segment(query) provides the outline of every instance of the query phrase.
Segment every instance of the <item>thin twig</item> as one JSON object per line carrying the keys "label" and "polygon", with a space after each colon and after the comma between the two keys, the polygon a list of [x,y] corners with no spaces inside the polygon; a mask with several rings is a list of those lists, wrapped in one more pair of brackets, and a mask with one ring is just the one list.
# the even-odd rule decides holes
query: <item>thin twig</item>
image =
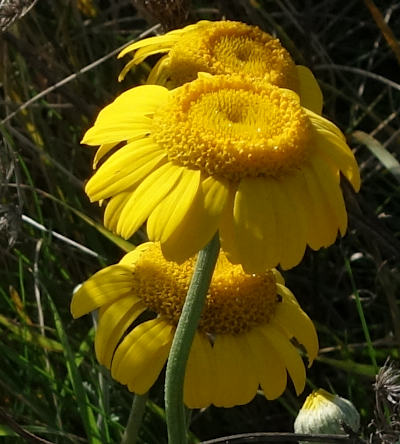
{"label": "thin twig", "polygon": [[42,305],[41,300],[40,288],[39,283],[39,257],[41,248],[43,243],[43,239],[42,238],[37,241],[35,249],[35,254],[33,270],[34,284],[34,291],[36,302],[37,309],[38,313],[38,320],[40,328],[41,334],[45,337],[45,325]]}
{"label": "thin twig", "polygon": [[232,435],[205,441],[203,441],[199,444],[228,444],[263,443],[293,442],[304,441],[311,442],[338,443],[349,443],[360,444],[365,442],[359,438],[348,435],[322,434],[305,434],[289,433],[267,432],[259,432],[257,433],[251,433]]}
{"label": "thin twig", "polygon": [[385,84],[390,87],[399,91],[400,91],[400,84],[397,83],[385,77],[378,74],[373,73],[363,69],[343,65],[333,64],[323,64],[314,66],[314,71],[323,70],[330,70],[335,69],[339,71],[346,71],[365,76]]}
{"label": "thin twig", "polygon": [[[337,351],[365,349],[366,345],[366,342],[362,342],[358,343],[351,343],[343,345],[338,345],[320,348],[319,351],[319,355],[333,352]],[[398,341],[393,338],[389,336],[390,337],[385,337],[371,342],[375,349],[379,347],[385,348],[392,347],[400,347],[400,340]]]}
{"label": "thin twig", "polygon": [[85,253],[97,258],[101,257],[99,254],[92,250],[66,237],[56,232],[45,227],[41,224],[27,216],[22,213],[21,219],[25,222],[38,229],[43,232],[50,233],[52,237],[56,238],[64,242],[69,245],[74,247]]}

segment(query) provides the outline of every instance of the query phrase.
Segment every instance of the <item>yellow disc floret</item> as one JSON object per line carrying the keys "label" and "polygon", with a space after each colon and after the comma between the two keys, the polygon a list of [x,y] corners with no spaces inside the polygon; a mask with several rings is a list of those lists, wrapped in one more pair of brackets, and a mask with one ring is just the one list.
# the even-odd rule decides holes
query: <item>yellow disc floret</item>
{"label": "yellow disc floret", "polygon": [[222,334],[226,333],[237,334],[245,332],[262,323],[267,323],[273,315],[279,299],[276,288],[276,280],[272,271],[268,271],[264,274],[246,274],[240,265],[232,265],[227,259],[225,254],[221,251],[207,297],[204,310],[200,320],[199,331],[215,334]]}
{"label": "yellow disc floret", "polygon": [[211,176],[225,177],[230,180],[239,180],[245,177],[271,176],[276,177],[300,167],[307,156],[312,134],[310,122],[300,105],[298,95],[290,90],[278,88],[263,82],[253,82],[237,76],[204,76],[175,90],[166,105],[156,112],[153,122],[152,135],[155,140],[168,154],[169,160],[190,168],[199,169]]}
{"label": "yellow disc floret", "polygon": [[140,256],[135,264],[133,274],[133,287],[138,295],[150,310],[166,318],[174,325],[178,323],[195,263],[195,259],[191,258],[178,266],[175,262],[165,260],[158,244],[149,244],[149,246]]}
{"label": "yellow disc floret", "polygon": [[[270,271],[263,274],[246,274],[240,265],[232,265],[227,259],[225,254],[221,252],[207,296],[204,309],[200,320],[199,331],[208,334],[238,334],[249,330],[257,325],[268,322],[274,313],[279,299],[276,290],[276,280],[274,274]],[[133,273],[133,287],[148,308],[174,325],[178,323],[193,271],[195,258],[192,258],[179,265],[164,259],[159,245],[154,244],[141,254],[135,265]]]}
{"label": "yellow disc floret", "polygon": [[281,46],[280,42],[269,34],[262,31],[257,27],[238,22],[226,21],[218,22],[201,22],[189,32],[183,34],[177,42],[171,49],[169,55],[169,70],[176,86],[195,79],[198,72],[207,72],[213,74],[235,74],[240,73],[254,78],[263,79],[281,87],[296,90],[298,81],[295,65],[288,52]]}

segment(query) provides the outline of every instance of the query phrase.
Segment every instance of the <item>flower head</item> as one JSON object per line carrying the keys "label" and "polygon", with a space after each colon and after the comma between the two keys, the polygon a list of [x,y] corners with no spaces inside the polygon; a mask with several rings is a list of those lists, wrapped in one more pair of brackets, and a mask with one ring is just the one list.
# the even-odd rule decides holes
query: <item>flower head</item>
{"label": "flower head", "polygon": [[317,113],[321,113],[322,107],[322,95],[319,87],[313,75],[309,69],[303,66],[296,66],[290,55],[277,39],[257,27],[234,21],[199,21],[198,23],[157,36],[143,39],[128,46],[119,54],[119,58],[134,51],[133,59],[124,67],[119,77],[119,81],[123,79],[129,70],[142,62],[151,55],[166,53],[153,68],[148,79],[148,83],[160,84],[170,88],[174,88],[196,79],[199,72],[204,72],[216,75],[244,75],[254,79],[262,80],[277,86],[290,89],[299,93],[303,105]]}
{"label": "flower head", "polygon": [[398,363],[387,358],[386,362],[380,369],[375,378],[375,382],[373,386],[375,393],[375,401],[374,418],[368,426],[375,429],[370,439],[372,443],[374,434],[378,442],[383,444],[397,442],[400,435],[400,371]]}
{"label": "flower head", "polygon": [[[191,350],[187,366],[184,389],[184,401],[189,408],[201,408],[212,404],[225,407],[248,403],[255,395],[260,384],[268,400],[279,397],[286,388],[288,371],[298,395],[302,391],[305,383],[305,368],[299,353],[291,342],[292,337],[305,347],[310,366],[317,353],[318,341],[313,324],[300,307],[292,293],[285,286],[281,275],[275,270],[255,275],[246,274],[239,265],[232,265],[221,251],[209,290],[204,308]],[[99,322],[95,340],[96,355],[100,363],[111,369],[112,377],[136,393],[143,394],[152,386],[165,364],[193,271],[194,257],[180,265],[165,260],[158,244],[146,243],[124,257],[119,264],[110,266],[98,272],[82,285],[74,294],[71,306],[72,313],[75,318],[99,308]],[[153,313],[154,318],[138,324],[137,318],[147,310]]]}
{"label": "flower head", "polygon": [[294,429],[296,433],[314,434],[345,434],[342,424],[343,423],[350,427],[354,433],[358,431],[360,423],[360,415],[352,403],[346,399],[330,393],[323,389],[319,389],[313,391],[307,398],[296,419],[294,425]]}
{"label": "flower head", "polygon": [[95,164],[114,149],[87,184],[86,192],[92,201],[108,199],[104,220],[105,226],[127,239],[147,220],[147,232],[151,241],[160,241],[166,259],[182,262],[204,247],[218,229],[223,247],[232,263],[241,263],[247,272],[259,272],[280,264],[285,270],[301,262],[307,244],[314,250],[331,245],[335,241],[339,229],[343,236],[347,226],[347,215],[340,187],[340,173],[344,174],[357,191],[360,185],[359,171],[354,157],[341,132],[334,124],[300,105],[298,95],[290,90],[236,76],[214,76],[203,74],[194,81],[172,90],[156,85],[147,85],[130,89],[101,111],[94,125],[85,135],[83,143],[100,146],[95,158]]}

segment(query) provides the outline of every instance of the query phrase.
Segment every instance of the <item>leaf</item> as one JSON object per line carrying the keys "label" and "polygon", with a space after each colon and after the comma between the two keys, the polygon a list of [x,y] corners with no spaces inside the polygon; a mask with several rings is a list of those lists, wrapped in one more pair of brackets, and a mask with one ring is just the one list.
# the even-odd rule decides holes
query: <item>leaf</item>
{"label": "leaf", "polygon": [[362,131],[356,131],[352,133],[353,139],[362,144],[366,146],[371,152],[381,163],[396,179],[400,184],[400,164],[398,160],[377,140],[373,137],[366,133]]}
{"label": "leaf", "polygon": [[15,335],[23,342],[28,342],[38,346],[49,351],[57,352],[61,352],[63,349],[61,343],[57,341],[50,339],[43,335],[38,332],[34,331],[33,328],[26,325],[21,325],[15,322],[0,314],[0,324],[2,325]]}

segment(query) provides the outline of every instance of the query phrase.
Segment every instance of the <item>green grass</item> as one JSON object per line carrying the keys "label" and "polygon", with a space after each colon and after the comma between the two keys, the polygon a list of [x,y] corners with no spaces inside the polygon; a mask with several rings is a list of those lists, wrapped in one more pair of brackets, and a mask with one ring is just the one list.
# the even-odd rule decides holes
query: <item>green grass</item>
{"label": "green grass", "polygon": [[[83,191],[83,183],[91,175],[92,150],[79,144],[85,130],[92,124],[98,110],[125,89],[144,80],[146,67],[138,70],[120,84],[116,80],[123,63],[115,58],[115,50],[153,26],[137,14],[130,1],[95,1],[97,16],[85,16],[74,1],[40,0],[31,11],[3,33],[0,45],[1,104],[0,147],[0,336],[0,438],[4,443],[26,442],[12,431],[10,418],[27,431],[55,443],[119,443],[128,417],[133,396],[96,363],[93,347],[95,319],[88,316],[74,322],[68,310],[73,288],[103,266],[114,263],[133,246],[102,228],[102,210],[90,204]],[[390,356],[398,360],[400,343],[399,284],[400,219],[399,150],[400,67],[394,53],[364,3],[360,0],[307,2],[283,0],[192,1],[191,19],[226,17],[256,25],[278,36],[296,59],[313,70],[323,89],[325,100],[324,113],[345,132],[360,165],[363,182],[361,191],[357,196],[343,183],[349,216],[349,232],[328,249],[317,252],[308,251],[301,265],[285,273],[287,283],[317,326],[321,348],[320,355],[308,373],[308,387],[298,399],[290,385],[281,400],[269,402],[259,395],[249,405],[228,409],[211,408],[193,413],[191,431],[201,440],[237,433],[265,431],[292,431],[293,417],[312,388],[322,387],[351,399],[362,415],[362,433],[365,438],[373,431],[366,427],[373,416],[374,398],[372,387],[376,370]],[[138,442],[149,444],[166,443],[162,379],[152,388]],[[375,1],[395,35],[400,39],[400,9],[396,1]]]}

